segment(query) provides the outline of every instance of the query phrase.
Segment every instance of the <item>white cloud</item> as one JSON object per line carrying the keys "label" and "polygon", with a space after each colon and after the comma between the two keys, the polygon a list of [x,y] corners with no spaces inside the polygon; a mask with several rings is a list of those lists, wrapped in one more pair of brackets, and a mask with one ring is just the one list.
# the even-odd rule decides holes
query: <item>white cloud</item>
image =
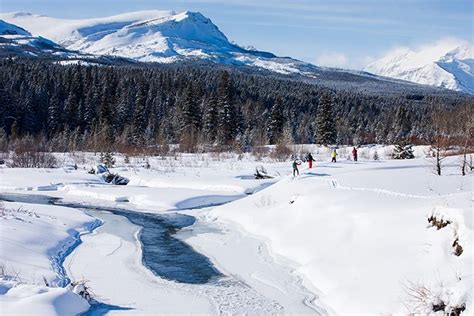
{"label": "white cloud", "polygon": [[334,52],[324,52],[317,56],[316,60],[316,64],[321,66],[338,67],[342,67],[347,66],[348,62],[348,59],[346,55],[342,53]]}

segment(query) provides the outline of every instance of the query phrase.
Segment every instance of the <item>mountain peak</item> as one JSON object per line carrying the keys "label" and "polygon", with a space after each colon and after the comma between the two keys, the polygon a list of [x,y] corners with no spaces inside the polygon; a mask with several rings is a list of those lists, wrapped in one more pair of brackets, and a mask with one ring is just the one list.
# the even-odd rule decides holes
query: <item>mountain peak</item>
{"label": "mountain peak", "polygon": [[474,64],[473,45],[467,41],[452,39],[443,39],[429,45],[421,46],[415,49],[407,48],[399,48],[387,54],[380,59],[368,65],[365,70],[375,74],[414,82],[422,84],[433,85],[463,92],[474,93]]}

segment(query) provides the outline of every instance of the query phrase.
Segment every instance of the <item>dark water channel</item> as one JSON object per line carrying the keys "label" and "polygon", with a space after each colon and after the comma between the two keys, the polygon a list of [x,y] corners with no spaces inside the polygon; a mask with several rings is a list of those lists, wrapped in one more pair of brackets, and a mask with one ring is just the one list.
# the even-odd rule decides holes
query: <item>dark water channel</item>
{"label": "dark water channel", "polygon": [[183,228],[194,224],[195,218],[191,216],[178,213],[163,213],[157,214],[137,212],[122,208],[118,208],[95,206],[90,206],[72,203],[64,203],[59,199],[36,195],[6,194],[0,194],[0,200],[16,202],[43,204],[50,204],[69,207],[89,211],[108,211],[115,215],[124,217],[134,224],[142,227],[139,235],[139,239],[142,245],[142,260],[145,266],[161,278],[182,283],[195,284],[203,284],[208,282],[213,278],[223,276],[213,265],[208,258],[197,252],[191,247],[174,236],[176,232]]}
{"label": "dark water channel", "polygon": [[183,228],[194,224],[195,218],[191,216],[177,213],[157,214],[146,213],[130,211],[125,209],[65,204],[61,203],[55,203],[59,205],[97,211],[107,211],[119,216],[123,216],[134,224],[142,227],[139,235],[139,239],[142,245],[143,262],[145,266],[157,275],[164,279],[183,283],[196,284],[202,284],[207,283],[211,278],[223,276],[213,265],[208,258],[197,252],[191,247],[177,238],[173,237],[176,232]]}

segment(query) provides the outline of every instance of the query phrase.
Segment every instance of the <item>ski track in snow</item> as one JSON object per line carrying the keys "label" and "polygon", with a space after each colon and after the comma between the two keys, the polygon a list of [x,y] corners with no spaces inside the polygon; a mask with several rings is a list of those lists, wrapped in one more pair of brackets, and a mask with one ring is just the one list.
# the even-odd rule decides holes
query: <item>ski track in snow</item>
{"label": "ski track in snow", "polygon": [[338,180],[336,179],[332,179],[328,181],[328,185],[333,188],[336,189],[344,190],[361,191],[373,192],[381,194],[391,195],[394,196],[414,198],[421,199],[425,199],[427,200],[432,199],[436,197],[451,196],[456,195],[454,194],[446,194],[434,196],[418,195],[404,193],[393,191],[382,189],[373,188],[353,187],[340,185]]}

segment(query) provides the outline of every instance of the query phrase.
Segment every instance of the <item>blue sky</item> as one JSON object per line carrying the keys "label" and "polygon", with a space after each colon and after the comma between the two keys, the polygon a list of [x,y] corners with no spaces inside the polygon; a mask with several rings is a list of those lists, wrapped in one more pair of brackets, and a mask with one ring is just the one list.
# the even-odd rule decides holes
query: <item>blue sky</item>
{"label": "blue sky", "polygon": [[138,10],[157,9],[181,11],[186,10],[198,11],[210,18],[231,39],[242,45],[251,45],[261,50],[266,50],[282,56],[289,56],[317,64],[350,68],[360,68],[373,59],[396,47],[405,46],[414,47],[448,37],[468,40],[472,41],[474,24],[473,1],[457,0],[342,0],[334,0],[323,1],[317,0],[184,0],[165,1],[155,0],[38,0],[0,0],[0,12],[22,11],[59,17],[72,18],[97,17]]}

